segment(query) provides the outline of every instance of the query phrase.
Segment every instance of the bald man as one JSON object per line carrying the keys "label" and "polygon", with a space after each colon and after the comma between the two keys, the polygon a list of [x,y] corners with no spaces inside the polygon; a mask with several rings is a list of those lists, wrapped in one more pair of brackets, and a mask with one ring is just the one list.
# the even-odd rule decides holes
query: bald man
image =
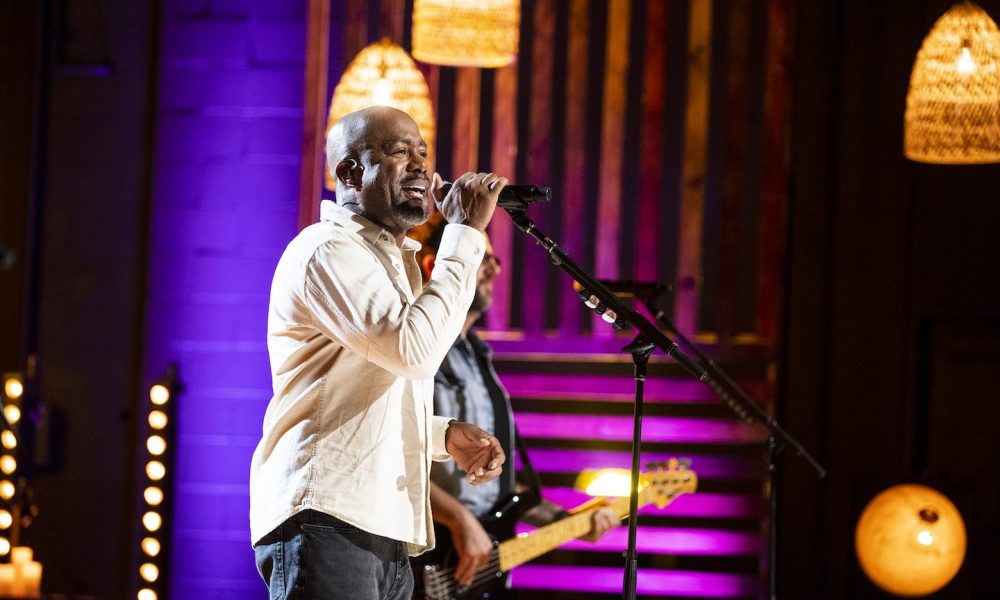
{"label": "bald man", "polygon": [[[433,376],[464,324],[476,287],[477,271],[485,254],[484,232],[507,179],[490,173],[464,173],[444,195],[440,177],[427,172],[426,147],[415,122],[405,113],[388,107],[373,107],[347,115],[332,128],[327,141],[327,159],[337,184],[336,202],[322,201],[320,222],[304,229],[287,247],[276,267],[270,297],[267,338],[274,394],[264,415],[263,434],[252,458],[250,478],[250,526],[258,568],[274,599],[318,598],[362,600],[409,599],[413,585],[407,558],[433,546],[428,477],[432,461],[454,460],[471,484],[485,484],[500,474],[505,457],[498,439],[475,425],[433,415]],[[448,222],[433,272],[425,286],[414,257],[419,244],[405,237],[405,231],[427,219],[433,199]]]}

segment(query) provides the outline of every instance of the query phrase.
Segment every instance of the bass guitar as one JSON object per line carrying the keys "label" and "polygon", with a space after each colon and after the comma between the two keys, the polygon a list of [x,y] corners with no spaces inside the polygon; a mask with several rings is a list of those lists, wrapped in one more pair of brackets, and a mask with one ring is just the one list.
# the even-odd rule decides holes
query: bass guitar
{"label": "bass guitar", "polygon": [[[497,525],[512,531],[513,523],[508,519],[483,520],[484,528],[494,536],[494,548],[486,565],[476,572],[473,584],[467,587],[459,585],[453,578],[457,556],[450,547],[450,540],[446,528],[442,528],[439,548],[449,547],[445,551],[431,556],[441,561],[424,564],[422,571],[423,595],[428,600],[469,600],[490,598],[493,593],[505,585],[507,573],[512,569],[552,550],[569,540],[586,534],[591,530],[593,512],[606,506],[611,508],[622,518],[628,517],[630,500],[628,495],[608,500],[607,504],[600,504],[534,530],[500,542],[495,541]],[[639,508],[651,503],[662,509],[681,494],[694,492],[697,487],[697,474],[672,460],[669,464],[640,475]],[[489,517],[504,517],[503,512],[499,511]]]}

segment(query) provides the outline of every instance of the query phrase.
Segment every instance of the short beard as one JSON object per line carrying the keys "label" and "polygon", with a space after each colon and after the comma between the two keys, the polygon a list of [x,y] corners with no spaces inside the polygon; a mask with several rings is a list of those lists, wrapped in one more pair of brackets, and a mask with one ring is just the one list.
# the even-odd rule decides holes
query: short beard
{"label": "short beard", "polygon": [[493,301],[480,293],[477,288],[468,312],[483,313],[490,308]]}
{"label": "short beard", "polygon": [[392,200],[391,210],[399,225],[406,230],[424,223],[430,216],[429,210],[424,208],[424,205],[418,206],[412,206],[407,202],[407,198],[399,184],[395,182],[391,182],[386,185],[384,190],[387,197]]}

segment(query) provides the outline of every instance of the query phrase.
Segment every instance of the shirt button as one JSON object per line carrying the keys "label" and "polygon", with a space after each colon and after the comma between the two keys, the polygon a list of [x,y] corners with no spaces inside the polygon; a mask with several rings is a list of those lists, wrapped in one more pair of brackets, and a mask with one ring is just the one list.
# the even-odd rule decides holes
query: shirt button
{"label": "shirt button", "polygon": [[475,248],[473,253],[477,255],[480,254],[480,250],[479,248]]}

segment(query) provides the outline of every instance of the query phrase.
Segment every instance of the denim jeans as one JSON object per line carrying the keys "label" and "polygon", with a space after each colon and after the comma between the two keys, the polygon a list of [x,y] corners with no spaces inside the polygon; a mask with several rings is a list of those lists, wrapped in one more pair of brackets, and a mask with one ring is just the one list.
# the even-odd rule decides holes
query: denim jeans
{"label": "denim jeans", "polygon": [[268,587],[270,600],[411,600],[413,580],[404,543],[365,532],[336,518],[317,511],[306,510],[291,517],[262,539],[254,548],[258,570]]}

